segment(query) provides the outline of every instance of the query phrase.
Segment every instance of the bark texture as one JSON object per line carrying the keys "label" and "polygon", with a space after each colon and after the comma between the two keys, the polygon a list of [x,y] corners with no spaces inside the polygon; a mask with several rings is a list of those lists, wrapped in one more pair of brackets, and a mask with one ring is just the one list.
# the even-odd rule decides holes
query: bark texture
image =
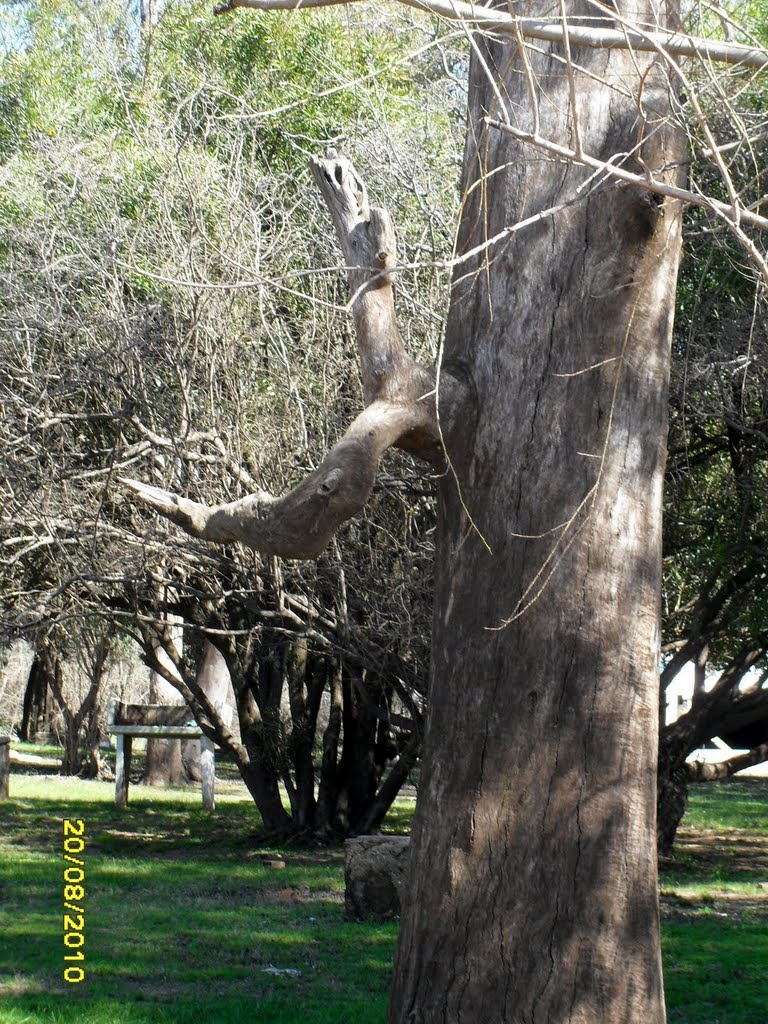
{"label": "bark texture", "polygon": [[[667,382],[680,227],[675,204],[658,203],[638,188],[606,185],[463,264],[456,278],[445,346],[445,363],[468,384],[465,401],[439,408],[448,456],[454,471],[441,485],[432,671],[421,783],[412,840],[411,868],[393,980],[389,1024],[447,1024],[483,1020],[513,1024],[660,1024],[664,1019],[656,886],[655,786],[658,697],[661,489],[665,455]],[[532,55],[528,74],[515,44],[478,40],[470,80],[470,113],[459,251],[466,253],[536,212],[571,203],[589,172],[551,159],[488,125],[489,116],[562,145],[574,146],[576,129],[584,151],[606,160],[619,153],[628,169],[664,167],[679,156],[678,141],[664,125],[668,83],[649,57],[572,49],[573,61],[591,73],[575,77],[572,96],[562,64],[546,53]],[[663,13],[649,4],[619,5],[623,14],[663,23]],[[569,16],[592,13],[588,7],[568,4]],[[544,5],[528,4],[525,13],[544,14]]]}

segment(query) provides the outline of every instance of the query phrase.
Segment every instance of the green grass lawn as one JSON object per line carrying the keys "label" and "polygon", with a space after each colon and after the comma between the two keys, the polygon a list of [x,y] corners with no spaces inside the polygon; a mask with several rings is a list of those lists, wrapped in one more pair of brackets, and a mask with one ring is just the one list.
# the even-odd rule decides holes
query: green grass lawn
{"label": "green grass lawn", "polygon": [[[29,774],[12,775],[12,800],[0,806],[0,1023],[11,1024],[186,1024],[258,1022],[278,1024],[383,1024],[396,926],[347,923],[343,913],[343,865],[341,849],[264,848],[254,844],[260,820],[241,786],[224,782],[212,818],[201,809],[199,791],[132,789],[129,807],[122,813],[113,808],[113,785]],[[768,1024],[768,922],[765,859],[768,848],[768,781],[746,782],[696,789],[679,854],[663,874],[664,949],[670,1024]],[[77,985],[63,982],[63,877],[62,822],[65,818],[85,820],[85,980]],[[390,831],[406,830],[413,802],[402,801],[387,823]],[[264,862],[279,855],[286,867],[273,868]]]}

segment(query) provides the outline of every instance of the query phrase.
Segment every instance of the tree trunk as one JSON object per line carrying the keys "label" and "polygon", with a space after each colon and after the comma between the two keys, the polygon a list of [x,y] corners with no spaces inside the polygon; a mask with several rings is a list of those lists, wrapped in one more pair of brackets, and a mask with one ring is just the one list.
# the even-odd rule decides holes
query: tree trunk
{"label": "tree trunk", "polygon": [[[229,672],[224,657],[209,641],[204,641],[203,656],[197,672],[197,684],[215,707],[219,710],[227,725],[232,727],[234,696]],[[196,739],[181,742],[181,757],[183,765],[185,781],[201,782],[201,740]]]}
{"label": "tree trunk", "polygon": [[34,657],[30,668],[24,694],[22,720],[19,735],[20,739],[27,742],[34,742],[39,733],[46,732],[50,724],[50,717],[48,705],[49,683],[49,675],[45,659],[38,651]]}
{"label": "tree trunk", "polygon": [[316,823],[319,831],[329,831],[334,826],[340,788],[338,757],[343,717],[343,695],[341,669],[337,662],[329,660],[328,669],[328,685],[330,701],[329,719],[323,735],[323,751],[317,801]]}
{"label": "tree trunk", "polygon": [[[145,785],[156,787],[183,785],[188,781],[182,758],[182,741],[178,739],[151,739],[147,739],[145,769],[142,781]],[[157,672],[151,671],[150,676],[150,702],[170,705],[183,704],[184,700],[177,689]],[[172,623],[173,641],[180,654],[183,642],[183,627],[179,616],[167,616]],[[169,671],[175,674],[177,670],[161,646],[156,646],[157,656]]]}
{"label": "tree trunk", "polygon": [[83,767],[83,761],[80,751],[81,727],[82,723],[79,718],[64,711],[64,739],[62,760],[60,772],[65,776],[79,776]]}
{"label": "tree trunk", "polygon": [[[636,187],[594,186],[588,196],[512,235],[458,266],[442,369],[467,382],[467,401],[456,409],[440,409],[451,469],[440,484],[432,679],[420,792],[413,829],[411,872],[394,972],[389,1024],[433,1024],[483,1020],[513,1024],[660,1024],[665,1020],[658,927],[655,807],[658,698],[661,489],[664,464],[669,347],[680,240],[679,214],[672,204],[659,205]],[[476,39],[469,93],[470,110],[459,253],[468,252],[526,217],[573,200],[588,173],[524,146],[482,120],[485,112],[503,121],[498,99],[505,98],[511,124],[561,145],[575,145],[569,82],[561,61],[530,51],[531,74],[521,64],[517,45]],[[573,61],[613,88],[582,74],[573,82],[581,147],[601,159],[635,151],[643,131],[642,158],[655,169],[679,158],[679,142],[663,124],[668,86],[650,66],[647,56],[572,49]],[[650,6],[639,3],[636,17],[653,22]],[[526,4],[525,15],[543,14],[546,5]]]}
{"label": "tree trunk", "polygon": [[663,771],[660,766],[658,784],[657,833],[659,855],[671,857],[677,832],[687,807],[689,786],[691,780],[687,765],[684,762],[673,770]]}

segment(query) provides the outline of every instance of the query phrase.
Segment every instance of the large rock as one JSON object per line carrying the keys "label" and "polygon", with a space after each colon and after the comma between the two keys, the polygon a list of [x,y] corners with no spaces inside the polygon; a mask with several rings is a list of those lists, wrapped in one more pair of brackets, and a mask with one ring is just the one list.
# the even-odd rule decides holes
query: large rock
{"label": "large rock", "polygon": [[360,920],[385,920],[399,917],[407,867],[409,843],[409,837],[375,836],[363,836],[345,841],[345,908],[347,916]]}

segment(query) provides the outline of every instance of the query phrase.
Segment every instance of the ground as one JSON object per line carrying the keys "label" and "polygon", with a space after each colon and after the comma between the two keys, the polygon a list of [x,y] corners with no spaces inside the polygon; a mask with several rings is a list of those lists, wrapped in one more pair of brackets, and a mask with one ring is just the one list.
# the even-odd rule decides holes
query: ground
{"label": "ground", "polygon": [[[11,801],[0,806],[0,1022],[11,1024],[199,1024],[200,1020],[285,1024],[383,1024],[396,926],[347,923],[343,913],[343,850],[335,845],[309,850],[260,843],[258,816],[242,787],[234,780],[218,782],[218,810],[210,817],[201,808],[199,791],[132,789],[127,811],[115,811],[112,784],[63,779],[31,769],[11,776]],[[670,1024],[767,1024],[768,1015],[768,780],[755,778],[696,788],[675,857],[663,865],[661,888],[666,984]],[[85,820],[85,980],[77,985],[63,982],[63,867],[63,819]],[[414,802],[409,796],[397,805],[385,826],[396,833],[407,830]]]}

